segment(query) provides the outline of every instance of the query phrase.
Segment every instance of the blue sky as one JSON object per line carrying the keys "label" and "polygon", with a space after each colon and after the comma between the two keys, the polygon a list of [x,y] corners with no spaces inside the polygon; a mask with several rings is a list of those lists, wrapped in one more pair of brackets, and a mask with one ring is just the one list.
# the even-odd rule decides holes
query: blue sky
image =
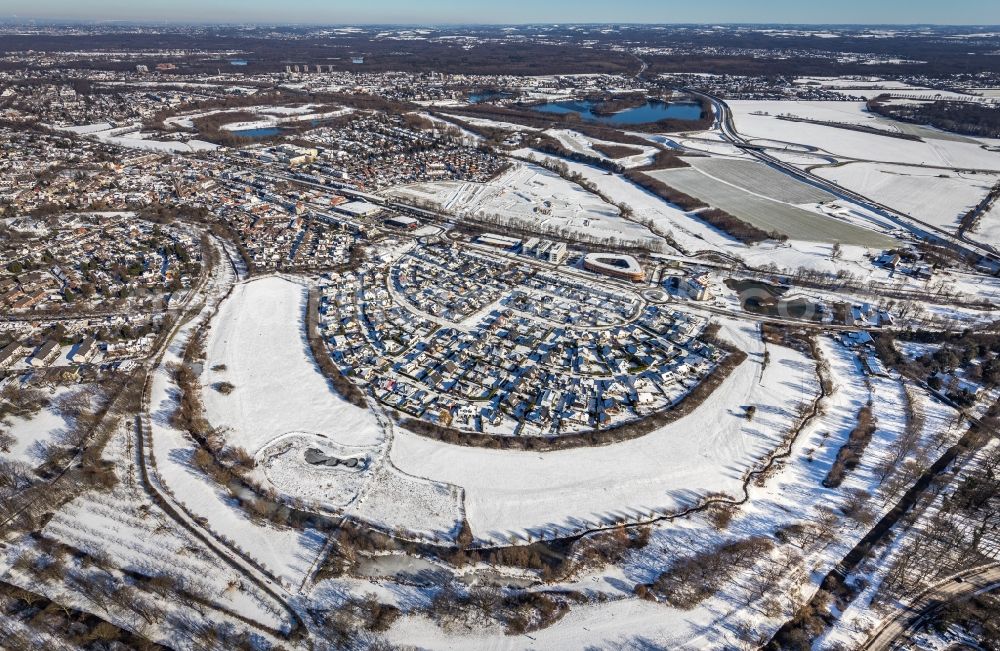
{"label": "blue sky", "polygon": [[838,0],[834,2],[810,0],[492,0],[483,3],[470,0],[18,0],[1,0],[0,16],[110,20],[135,20],[330,23],[506,23],[555,22],[660,22],[877,23],[1000,24],[1000,3],[994,0]]}

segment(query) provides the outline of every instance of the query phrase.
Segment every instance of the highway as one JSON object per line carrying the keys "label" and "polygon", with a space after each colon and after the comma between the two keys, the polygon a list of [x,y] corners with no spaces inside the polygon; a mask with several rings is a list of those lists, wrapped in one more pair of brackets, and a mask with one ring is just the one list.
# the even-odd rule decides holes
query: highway
{"label": "highway", "polygon": [[732,117],[732,112],[723,99],[689,89],[691,93],[711,101],[716,112],[716,122],[724,139],[773,168],[799,180],[824,190],[840,198],[850,201],[891,220],[903,228],[923,238],[938,241],[965,255],[973,254],[985,257],[994,262],[1000,264],[1000,256],[994,248],[959,237],[939,227],[899,212],[890,207],[847,189],[833,182],[796,167],[777,158],[763,149],[756,147],[736,130]]}
{"label": "highway", "polygon": [[887,651],[896,648],[912,634],[917,632],[935,615],[948,605],[968,599],[976,595],[1000,588],[1000,564],[995,564],[966,571],[933,586],[919,595],[904,609],[899,611],[880,626],[859,649],[866,651]]}

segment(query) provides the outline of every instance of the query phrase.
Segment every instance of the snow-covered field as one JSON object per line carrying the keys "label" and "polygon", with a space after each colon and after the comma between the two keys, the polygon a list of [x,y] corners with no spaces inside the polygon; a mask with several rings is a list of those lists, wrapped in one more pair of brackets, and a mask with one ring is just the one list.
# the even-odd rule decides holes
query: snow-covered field
{"label": "snow-covered field", "polygon": [[[691,506],[711,491],[739,495],[743,475],[776,448],[794,421],[796,404],[810,401],[818,390],[812,361],[799,352],[771,346],[771,361],[760,380],[760,357],[764,348],[754,327],[725,321],[721,335],[750,355],[701,406],[688,416],[637,439],[606,446],[539,453],[454,446],[403,431],[397,432],[391,455],[395,464],[407,472],[455,484],[466,490],[466,516],[477,539],[498,542],[575,532],[590,526],[646,519],[652,514],[676,511]],[[744,419],[742,405],[759,405],[754,421]]]}
{"label": "snow-covered field", "polygon": [[991,245],[995,247],[1000,247],[1000,201],[998,201],[987,211],[981,215],[978,227],[969,236],[973,238]]}
{"label": "snow-covered field", "polygon": [[155,133],[143,132],[138,125],[132,130],[120,128],[113,128],[107,123],[100,123],[73,127],[56,127],[94,138],[103,142],[136,149],[168,153],[178,153],[202,151],[216,149],[218,145],[197,139],[177,140],[157,140]]}
{"label": "snow-covered field", "polygon": [[614,238],[629,242],[650,242],[658,239],[647,228],[622,218],[617,208],[579,186],[538,165],[517,163],[501,176],[487,183],[458,182],[454,181],[423,183],[395,188],[390,192],[395,196],[428,201],[447,211],[452,211],[457,214],[478,216],[499,215],[515,224],[556,234],[562,232],[593,238]]}
{"label": "snow-covered field", "polygon": [[981,174],[968,174],[915,167],[855,162],[837,166],[816,168],[813,172],[844,187],[862,194],[899,211],[949,230],[956,229],[961,216],[976,205],[989,191],[1000,176]]}
{"label": "snow-covered field", "polygon": [[310,112],[306,109],[311,108],[311,104],[304,107],[273,107],[257,112],[262,118],[258,120],[228,123],[221,127],[226,130],[238,131],[281,126],[281,125],[314,120],[322,120],[350,113],[354,109],[346,108],[323,112]]}
{"label": "snow-covered field", "polygon": [[[211,316],[211,303],[222,298],[236,279],[230,265],[219,265],[208,289],[209,301],[196,318],[184,324],[171,342],[161,363],[153,373],[149,409],[152,446],[148,453],[156,468],[150,479],[168,492],[192,517],[203,518],[209,528],[249,555],[288,585],[298,585],[307,574],[324,544],[324,538],[314,530],[279,529],[269,524],[253,521],[224,488],[216,484],[194,465],[193,456],[197,444],[185,433],[174,427],[170,421],[177,406],[177,390],[167,366],[180,362],[185,346],[200,323]],[[289,326],[297,332],[296,321]]]}
{"label": "snow-covered field", "polygon": [[[793,205],[726,181],[725,176],[733,176],[731,171],[709,168],[709,172],[697,167],[652,171],[651,176],[680,191],[695,197],[712,206],[723,210],[765,231],[781,233],[794,240],[833,243],[838,242],[857,246],[888,247],[894,244],[893,239],[881,233],[857,226],[832,214],[826,214],[813,204]],[[791,187],[782,191],[779,185],[762,191],[774,195],[782,194],[804,198],[808,196],[804,190],[793,193]],[[761,164],[762,170],[772,171]],[[744,180],[743,185],[753,185]]]}
{"label": "snow-covered field", "polygon": [[[575,131],[567,129],[550,129],[544,132],[555,138],[565,147],[571,151],[585,155],[610,160],[610,158],[593,147],[594,143],[609,145],[621,145],[625,144],[595,139]],[[615,159],[618,163],[627,168],[642,166],[651,163],[657,151],[657,147],[630,145],[623,145],[640,151],[640,153]]]}
{"label": "snow-covered field", "polygon": [[[803,118],[822,119],[830,116],[826,110],[817,113],[813,103],[752,100],[734,100],[726,103],[732,108],[736,129],[751,141],[761,140],[810,146],[838,157],[872,161],[1000,171],[1000,154],[983,149],[977,141],[960,142],[952,140],[932,139],[922,142],[869,134],[840,128],[778,119],[778,115],[793,113]],[[835,103],[847,111],[849,105],[862,106],[856,103]],[[844,115],[836,121],[848,122],[848,115]]]}
{"label": "snow-covered field", "polygon": [[[370,410],[351,405],[331,388],[310,357],[303,321],[307,299],[306,287],[273,275],[237,285],[215,316],[207,341],[203,393],[206,415],[212,425],[224,428],[228,442],[257,456],[262,474],[280,494],[304,500],[318,511],[350,514],[387,529],[402,528],[424,537],[455,536],[461,521],[461,491],[454,486],[410,476],[394,468],[383,459],[384,427]],[[304,453],[310,446],[334,456],[365,458],[364,469],[316,466],[306,463]],[[227,396],[213,388],[219,382],[229,382],[235,386]]]}
{"label": "snow-covered field", "polygon": [[[228,442],[244,448],[253,455],[269,441],[289,432],[310,432],[322,434],[341,444],[357,446],[373,445],[381,442],[382,434],[373,413],[350,404],[333,391],[311,358],[303,323],[307,297],[307,288],[274,276],[237,285],[230,296],[222,305],[207,338],[203,394],[207,418],[213,425],[225,428]],[[235,386],[227,396],[212,386],[226,381]]]}
{"label": "snow-covered field", "polygon": [[215,109],[172,116],[165,119],[164,123],[167,127],[194,129],[194,120],[216,114],[235,110],[264,115],[282,116],[301,115],[309,112],[317,105],[306,104],[295,107],[262,105],[243,107],[236,109]]}

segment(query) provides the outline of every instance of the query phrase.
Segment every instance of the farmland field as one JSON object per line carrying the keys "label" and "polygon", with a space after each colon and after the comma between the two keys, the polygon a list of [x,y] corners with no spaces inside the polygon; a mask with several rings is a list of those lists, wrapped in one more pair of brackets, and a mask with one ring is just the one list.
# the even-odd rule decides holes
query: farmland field
{"label": "farmland field", "polygon": [[913,167],[855,162],[836,167],[818,168],[814,173],[821,177],[829,179],[844,187],[868,196],[893,208],[949,230],[956,229],[962,214],[975,206],[989,191],[998,178],[994,175],[959,173]]}
{"label": "farmland field", "polygon": [[816,213],[723,183],[695,169],[653,171],[651,175],[674,188],[704,201],[762,229],[782,233],[794,240],[812,241],[874,247],[887,247],[893,245],[894,240],[888,236],[829,218]]}
{"label": "farmland field", "polygon": [[711,157],[713,158],[692,158],[687,161],[702,173],[720,180],[724,183],[734,185],[754,193],[763,195],[773,200],[792,204],[817,203],[835,200],[834,196],[819,188],[796,180],[787,175],[756,161]]}

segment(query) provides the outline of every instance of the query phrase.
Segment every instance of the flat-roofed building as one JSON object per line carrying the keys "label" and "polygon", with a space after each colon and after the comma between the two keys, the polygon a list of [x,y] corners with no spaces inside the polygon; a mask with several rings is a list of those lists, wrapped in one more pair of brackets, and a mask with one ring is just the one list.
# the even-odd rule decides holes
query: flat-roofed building
{"label": "flat-roofed building", "polygon": [[514,238],[492,233],[483,233],[476,238],[478,243],[502,249],[512,250],[519,246],[523,241],[518,238]]}
{"label": "flat-roofed building", "polygon": [[637,282],[642,282],[645,278],[645,271],[634,257],[626,254],[608,253],[589,253],[584,258],[583,265],[586,270],[616,278]]}

